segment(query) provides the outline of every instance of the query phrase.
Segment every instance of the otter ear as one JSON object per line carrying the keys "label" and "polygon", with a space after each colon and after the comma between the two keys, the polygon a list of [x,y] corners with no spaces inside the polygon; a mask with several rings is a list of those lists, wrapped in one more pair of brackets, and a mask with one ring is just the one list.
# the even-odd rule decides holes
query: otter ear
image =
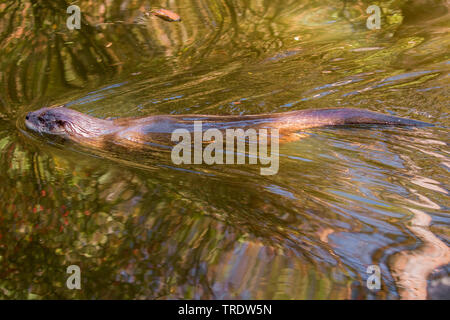
{"label": "otter ear", "polygon": [[56,122],[58,126],[63,127],[65,126],[66,122],[67,121],[61,120],[57,120]]}

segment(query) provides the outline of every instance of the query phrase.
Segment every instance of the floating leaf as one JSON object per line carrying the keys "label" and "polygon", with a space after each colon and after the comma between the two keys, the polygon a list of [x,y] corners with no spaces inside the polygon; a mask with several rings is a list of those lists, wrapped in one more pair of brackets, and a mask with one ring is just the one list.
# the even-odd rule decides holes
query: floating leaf
{"label": "floating leaf", "polygon": [[169,10],[165,9],[155,9],[157,10],[152,10],[150,13],[157,17],[170,22],[177,22],[181,21],[181,17],[177,14]]}

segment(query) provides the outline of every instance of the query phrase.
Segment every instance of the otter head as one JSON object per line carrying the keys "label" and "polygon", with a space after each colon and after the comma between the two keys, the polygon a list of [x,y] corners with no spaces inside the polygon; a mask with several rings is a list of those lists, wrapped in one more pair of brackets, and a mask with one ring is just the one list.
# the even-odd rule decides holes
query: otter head
{"label": "otter head", "polygon": [[76,111],[62,107],[50,108],[43,108],[37,111],[31,112],[26,115],[25,124],[27,128],[41,134],[57,135],[66,138],[92,138],[107,133],[111,126],[111,122],[106,120],[95,118]]}

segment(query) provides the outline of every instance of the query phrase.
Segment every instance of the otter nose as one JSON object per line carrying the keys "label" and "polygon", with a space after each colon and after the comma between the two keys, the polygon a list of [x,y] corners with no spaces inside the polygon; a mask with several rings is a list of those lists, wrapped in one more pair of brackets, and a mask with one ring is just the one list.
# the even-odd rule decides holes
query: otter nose
{"label": "otter nose", "polygon": [[27,119],[25,120],[29,120],[30,116],[30,114],[28,113],[25,118]]}

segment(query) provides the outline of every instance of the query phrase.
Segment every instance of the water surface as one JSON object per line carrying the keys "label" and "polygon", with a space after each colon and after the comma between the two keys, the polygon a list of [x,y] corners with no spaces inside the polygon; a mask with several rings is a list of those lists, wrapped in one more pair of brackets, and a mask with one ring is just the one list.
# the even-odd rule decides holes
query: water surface
{"label": "water surface", "polygon": [[[426,298],[428,284],[448,279],[450,229],[449,172],[449,16],[444,5],[409,6],[405,1],[382,1],[381,30],[367,30],[367,1],[263,1],[229,0],[153,1],[154,6],[173,10],[182,16],[182,23],[169,23],[158,18],[142,19],[142,10],[149,9],[147,1],[78,1],[83,14],[82,29],[71,31],[66,28],[67,4],[63,1],[22,1],[0,2],[0,298],[200,299],[377,299]],[[247,165],[177,167],[156,153],[122,158],[34,137],[23,128],[24,114],[44,106],[62,104],[97,117],[134,117],[163,114],[250,114],[330,107],[356,107],[434,123],[432,128],[384,128],[380,127],[318,128],[301,132],[302,139],[281,145],[280,171],[275,176],[260,176],[258,167]],[[81,266],[83,290],[66,289],[66,267],[73,264]],[[381,272],[381,290],[369,290],[366,285],[369,265],[379,265]]]}

